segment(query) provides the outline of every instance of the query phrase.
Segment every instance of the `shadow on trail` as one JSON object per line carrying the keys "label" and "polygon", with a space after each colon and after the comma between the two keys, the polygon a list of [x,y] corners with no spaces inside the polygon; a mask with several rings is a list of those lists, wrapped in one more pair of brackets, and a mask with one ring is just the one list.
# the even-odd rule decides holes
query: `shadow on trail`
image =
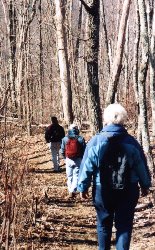
{"label": "shadow on trail", "polygon": [[[30,170],[30,172],[35,173],[45,174],[54,173],[54,170],[48,169],[34,169]],[[37,164],[38,166],[38,163]]]}
{"label": "shadow on trail", "polygon": [[[45,153],[41,154],[40,154],[30,157],[29,156],[29,160],[31,160],[45,156]],[[35,153],[36,153],[36,152],[35,151]]]}
{"label": "shadow on trail", "polygon": [[88,244],[90,246],[97,246],[97,241],[85,239],[65,239],[65,241],[64,239],[65,243],[71,244],[75,243],[73,244],[84,244],[84,245]]}
{"label": "shadow on trail", "polygon": [[[83,239],[77,239],[73,238],[71,239],[67,239],[67,234],[61,234],[63,235],[59,235],[59,237],[51,237],[45,236],[39,237],[39,241],[41,243],[53,243],[59,241],[60,247],[61,245],[61,243],[66,243],[67,245],[76,244],[76,245],[79,244],[84,244],[84,245],[88,244],[90,246],[97,246],[97,241],[93,240]],[[30,238],[30,237],[26,239],[24,239],[24,242],[31,242],[37,240],[38,240],[38,237],[37,236],[33,236],[33,237]],[[17,242],[23,242],[23,237],[22,239],[18,239]]]}
{"label": "shadow on trail", "polygon": [[[33,152],[26,153],[24,156],[30,156],[29,159],[33,159],[33,154],[36,154],[36,153],[45,153],[43,155],[50,154],[50,151],[47,149],[45,148],[41,150],[33,150]],[[49,152],[48,151],[49,151]],[[48,152],[48,153],[47,153]],[[34,158],[35,158],[35,157]]]}
{"label": "shadow on trail", "polygon": [[93,207],[92,200],[86,201],[81,201],[80,197],[76,197],[75,199],[68,199],[67,197],[65,198],[59,197],[61,198],[57,198],[54,196],[42,199],[42,202],[50,206],[52,205],[56,205],[61,208],[62,207],[76,207],[77,204],[80,204],[84,206],[82,207]]}
{"label": "shadow on trail", "polygon": [[47,163],[51,161],[51,159],[41,162],[37,162],[36,165],[41,165]]}
{"label": "shadow on trail", "polygon": [[48,198],[44,198],[42,201],[46,204],[50,206],[52,205],[56,205],[60,207],[75,207],[76,204],[75,201],[65,200],[67,199],[60,199],[62,200],[58,199],[49,197]]}
{"label": "shadow on trail", "polygon": [[[46,169],[41,169],[37,168],[39,169],[30,169],[30,172],[34,173],[47,174],[52,173],[56,175],[59,175],[67,170],[64,169],[61,169],[60,172],[55,172],[54,169],[48,169],[50,168]],[[41,164],[40,165],[44,163],[38,163],[40,164],[36,163],[36,165],[37,165]],[[43,162],[46,163],[50,161],[48,161]],[[56,184],[55,186],[57,186]]]}

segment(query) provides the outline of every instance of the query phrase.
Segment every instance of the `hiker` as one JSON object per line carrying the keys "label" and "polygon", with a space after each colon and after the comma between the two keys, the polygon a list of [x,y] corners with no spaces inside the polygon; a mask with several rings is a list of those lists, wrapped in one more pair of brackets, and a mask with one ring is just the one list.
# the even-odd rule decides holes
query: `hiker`
{"label": "hiker", "polygon": [[99,250],[110,250],[112,232],[113,222],[116,229],[116,250],[128,250],[130,245],[131,236],[133,224],[134,212],[139,196],[139,184],[141,189],[141,195],[144,196],[149,193],[149,188],[151,185],[151,179],[142,148],[133,136],[129,135],[127,131],[123,125],[127,118],[127,111],[119,104],[110,104],[104,111],[104,121],[105,125],[100,133],[96,134],[89,142],[86,148],[80,168],[80,171],[78,183],[78,189],[82,199],[88,199],[88,190],[91,185],[91,181],[93,176],[93,187],[92,191],[93,203],[95,207],[97,215],[97,229]]}
{"label": "hiker", "polygon": [[52,116],[51,119],[51,125],[50,125],[46,128],[45,135],[45,139],[47,143],[50,143],[50,147],[52,156],[52,159],[54,167],[54,172],[58,172],[60,171],[59,162],[59,152],[61,144],[62,139],[65,135],[65,132],[63,127],[59,125],[57,118],[57,117]]}
{"label": "hiker", "polygon": [[77,125],[75,124],[71,124],[69,128],[67,136],[66,136],[62,139],[61,150],[62,155],[66,160],[66,167],[67,185],[69,193],[69,198],[71,198],[75,197],[77,189],[77,185],[78,179],[79,169],[83,155],[85,148],[85,141],[83,137],[79,135],[79,130]]}

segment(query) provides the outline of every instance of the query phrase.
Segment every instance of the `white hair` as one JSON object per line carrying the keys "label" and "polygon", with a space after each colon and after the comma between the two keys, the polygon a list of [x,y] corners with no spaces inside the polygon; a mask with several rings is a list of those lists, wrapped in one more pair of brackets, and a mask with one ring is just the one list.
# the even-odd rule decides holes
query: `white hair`
{"label": "white hair", "polygon": [[69,127],[70,130],[76,128],[78,129],[78,126],[75,124],[71,124]]}
{"label": "white hair", "polygon": [[127,112],[124,107],[119,104],[115,103],[116,104],[111,104],[106,108],[105,108],[103,117],[104,119],[104,124],[124,124],[124,123],[127,119]]}

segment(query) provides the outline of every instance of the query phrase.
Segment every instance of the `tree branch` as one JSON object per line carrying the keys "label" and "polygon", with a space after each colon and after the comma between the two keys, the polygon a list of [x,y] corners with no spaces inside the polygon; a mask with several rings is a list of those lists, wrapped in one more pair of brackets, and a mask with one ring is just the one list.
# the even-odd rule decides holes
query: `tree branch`
{"label": "tree branch", "polygon": [[36,2],[39,0],[33,0],[32,5],[32,13],[30,18],[28,22],[28,27],[30,25],[33,20],[36,13]]}
{"label": "tree branch", "polygon": [[92,8],[87,5],[84,0],[79,0],[83,5],[85,8],[87,12],[91,14],[92,12]]}

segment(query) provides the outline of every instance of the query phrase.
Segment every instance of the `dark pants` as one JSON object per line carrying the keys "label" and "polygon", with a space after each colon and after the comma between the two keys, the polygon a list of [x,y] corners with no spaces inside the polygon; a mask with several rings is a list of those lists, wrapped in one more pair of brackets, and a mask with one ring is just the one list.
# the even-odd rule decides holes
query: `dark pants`
{"label": "dark pants", "polygon": [[129,250],[130,243],[133,224],[134,213],[135,207],[138,201],[139,195],[139,189],[137,184],[132,184],[128,190],[124,191],[110,191],[106,190],[100,186],[93,187],[93,200],[94,204],[97,214],[97,228],[98,238],[99,250],[110,250],[113,222],[115,223],[116,233],[116,250]]}

